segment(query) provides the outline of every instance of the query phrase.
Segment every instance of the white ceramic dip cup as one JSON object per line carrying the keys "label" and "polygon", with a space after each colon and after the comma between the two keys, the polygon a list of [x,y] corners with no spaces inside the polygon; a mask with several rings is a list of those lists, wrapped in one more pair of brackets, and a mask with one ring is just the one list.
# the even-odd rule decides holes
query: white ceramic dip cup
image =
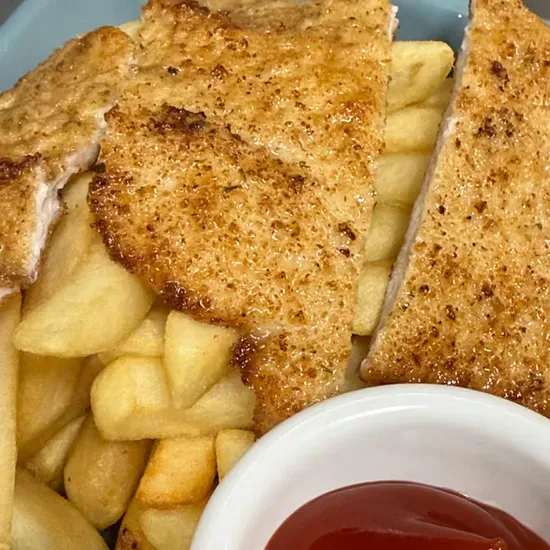
{"label": "white ceramic dip cup", "polygon": [[483,393],[458,388],[429,385],[397,385],[356,391],[327,401],[304,411],[279,426],[258,441],[216,490],[203,515],[191,550],[262,550],[281,523],[299,507],[314,498],[334,489],[363,482],[387,480],[415,481],[455,490],[508,512],[550,542],[550,420],[512,403]]}

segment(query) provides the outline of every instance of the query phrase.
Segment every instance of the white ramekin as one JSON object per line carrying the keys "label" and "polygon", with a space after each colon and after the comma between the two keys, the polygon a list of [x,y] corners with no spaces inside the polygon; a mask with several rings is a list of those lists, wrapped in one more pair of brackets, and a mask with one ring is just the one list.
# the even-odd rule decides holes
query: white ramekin
{"label": "white ramekin", "polygon": [[296,509],[313,498],[331,490],[356,483],[380,480],[410,480],[453,489],[507,511],[550,542],[550,420],[512,403],[482,393],[457,388],[427,385],[398,385],[356,391],[316,405],[287,421],[259,440],[216,490],[203,515],[191,550],[262,550],[278,526]]}

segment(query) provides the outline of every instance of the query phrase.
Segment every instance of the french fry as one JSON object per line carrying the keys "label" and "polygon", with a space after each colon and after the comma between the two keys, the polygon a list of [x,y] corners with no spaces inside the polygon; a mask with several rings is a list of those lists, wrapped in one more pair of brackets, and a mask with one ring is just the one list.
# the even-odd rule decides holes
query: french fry
{"label": "french fry", "polygon": [[18,393],[17,428],[17,435],[18,447],[25,449],[30,443],[39,438],[53,423],[59,419],[69,406],[80,376],[83,362],[79,359],[62,359],[54,357],[46,357],[22,352],[20,362],[20,373]]}
{"label": "french fry", "polygon": [[452,95],[454,84],[454,80],[451,78],[447,78],[435,92],[419,104],[419,106],[446,109],[450,103]]}
{"label": "french fry", "polygon": [[196,504],[183,506],[168,510],[147,509],[141,514],[140,521],[140,525],[143,533],[149,542],[153,545],[156,550],[189,550],[202,513],[207,503],[207,498],[201,502]]}
{"label": "french fry", "polygon": [[[41,480],[61,490],[63,468],[68,498],[100,529],[117,521],[128,505],[117,543],[116,550],[157,550],[188,549],[217,474],[221,480],[255,441],[251,430],[255,397],[229,365],[230,353],[237,336],[233,330],[200,323],[183,314],[151,306],[154,296],[134,277],[112,262],[91,228],[86,198],[90,174],[74,178],[63,193],[67,212],[52,235],[39,280],[26,293],[22,317],[14,339],[22,354],[18,437],[21,444],[20,460]],[[377,323],[393,261],[401,246],[410,215],[409,208],[418,196],[442,115],[451,95],[452,79],[446,79],[455,58],[445,43],[394,43],[386,136],[386,153],[379,159],[376,186],[378,201],[365,247],[366,264],[362,273],[353,330],[359,334],[371,334]],[[22,470],[17,475],[16,503],[12,531],[14,548],[21,550],[64,548],[103,549],[107,548],[81,513],[66,501],[62,505],[53,493]],[[8,550],[10,522],[3,517],[9,513],[9,493],[4,495],[4,462],[10,462],[13,487],[14,460],[9,451],[0,455],[0,550]],[[0,357],[4,358],[2,320],[8,299],[0,305]],[[142,22],[134,21],[120,27],[134,38]],[[145,467],[153,438],[160,439]],[[83,416],[91,403],[94,415]]]}
{"label": "french fry", "polygon": [[144,287],[137,277],[130,274],[121,266],[111,261],[106,252],[103,243],[98,240],[92,243],[88,256],[69,282],[51,297],[24,316],[15,332],[14,342],[18,349],[32,353],[61,357],[82,357],[109,350],[133,331],[145,317],[154,299],[153,293]]}
{"label": "french fry", "polygon": [[375,207],[373,213],[368,235],[365,242],[364,255],[365,261],[372,262],[395,259],[396,258],[403,243],[410,219],[410,211],[394,206],[378,203]]}
{"label": "french fry", "polygon": [[63,471],[69,457],[69,454],[78,436],[79,432],[86,417],[82,416],[69,423],[58,433],[34,456],[25,463],[25,468],[33,474],[38,480],[47,485],[59,493],[63,490]]}
{"label": "french fry", "polygon": [[70,502],[60,496],[54,491],[34,478],[33,475],[23,469],[18,468],[16,478],[14,511],[11,529],[11,549],[16,550],[60,550],[64,549],[79,550],[107,550],[107,546],[97,531]]}
{"label": "french fry", "polygon": [[[148,540],[142,530],[141,523],[142,516],[146,511],[146,507],[134,499],[130,504],[124,516],[118,535],[115,550],[158,550]],[[178,546],[173,547],[178,549]]]}
{"label": "french fry", "polygon": [[130,355],[149,357],[162,357],[164,350],[164,336],[166,323],[168,312],[165,308],[152,308],[145,318],[127,338],[117,344],[113,349],[98,355],[100,360],[106,365],[123,356]]}
{"label": "french fry", "polygon": [[186,504],[194,504],[202,501],[211,490],[216,474],[216,457],[214,445],[214,437],[186,437],[162,440],[157,443],[152,453],[135,495],[135,499],[149,507],[164,509]]}
{"label": "french fry", "polygon": [[68,406],[62,414],[54,421],[39,435],[18,448],[18,456],[20,463],[24,463],[37,453],[54,436],[69,423],[86,413],[90,407],[90,393],[92,384],[96,376],[103,368],[103,364],[94,356],[84,360],[77,383]]}
{"label": "french fry", "polygon": [[358,295],[354,318],[353,329],[354,334],[362,335],[363,336],[372,334],[377,324],[383,304],[385,294],[392,268],[393,260],[380,261],[382,262],[365,264],[360,277]]}
{"label": "french fry", "polygon": [[421,102],[435,93],[452,69],[454,62],[454,52],[446,43],[426,41],[419,42],[409,41],[395,41],[392,46],[392,61],[391,78],[388,93],[388,112],[392,112],[414,103]]}
{"label": "french fry", "polygon": [[90,414],[86,421],[64,469],[64,486],[68,498],[97,529],[104,529],[118,521],[126,509],[139,482],[140,477],[144,469],[151,446],[151,441],[112,442],[104,440],[99,433]]}
{"label": "french fry", "polygon": [[10,533],[13,507],[16,459],[17,452],[16,445],[16,407],[19,355],[12,344],[12,334],[19,320],[21,305],[21,295],[18,293],[4,299],[0,305],[0,549],[5,550],[10,549]]}
{"label": "french fry", "polygon": [[359,376],[359,369],[360,365],[369,352],[371,339],[369,336],[359,336],[354,334],[351,341],[352,345],[350,357],[348,361],[348,368],[346,374],[345,384],[342,393],[353,391],[364,388],[366,386]]}
{"label": "french fry", "polygon": [[215,385],[189,409],[178,409],[172,406],[161,360],[149,358],[127,357],[119,359],[106,367],[96,380],[92,388],[92,407],[97,426],[104,438],[111,440],[161,439],[185,436],[215,435],[219,430],[226,428],[251,428],[255,400],[253,392],[242,383],[239,372],[232,372]]}
{"label": "french fry", "polygon": [[142,25],[142,24],[141,20],[134,20],[136,21],[131,21],[123,24],[119,26],[120,30],[121,30],[127,34],[132,38],[135,38],[140,29]]}
{"label": "french fry", "polygon": [[[152,358],[122,357],[107,366],[97,378],[92,386],[91,397],[92,408],[96,424],[103,437],[114,440],[155,439],[157,436],[128,437],[128,433],[121,433],[125,424],[132,424],[132,418],[139,417],[140,423],[145,419],[152,419],[165,411],[170,409],[171,403],[162,363],[159,359]],[[149,432],[153,429],[151,425]]]}
{"label": "french fry", "polygon": [[254,433],[247,430],[229,429],[219,431],[216,438],[216,459],[218,470],[218,474],[220,481],[228,473],[249,449],[253,444],[255,440]]}
{"label": "french fry", "polygon": [[4,289],[0,289],[0,306],[2,306],[10,297],[14,297],[14,295],[20,294],[20,290],[17,288],[2,288]]}
{"label": "french fry", "polygon": [[67,213],[71,214],[74,213],[84,213],[89,214],[89,210],[87,202],[87,197],[89,185],[93,178],[93,172],[84,172],[79,174],[74,175],[63,189],[61,193],[61,197],[66,207]]}
{"label": "french fry", "polygon": [[67,212],[61,219],[54,231],[44,255],[39,277],[35,283],[26,291],[23,306],[24,315],[49,299],[68,282],[87,256],[92,241],[93,231],[90,225],[92,220],[86,201],[88,185],[91,178],[88,173],[78,177],[68,187],[64,196],[67,206]]}
{"label": "french fry", "polygon": [[420,192],[429,163],[430,155],[423,153],[397,153],[383,155],[378,159],[375,183],[375,187],[377,194],[377,200],[382,203],[408,206],[412,206],[416,200]]}
{"label": "french fry", "polygon": [[410,106],[390,114],[387,118],[385,132],[385,142],[386,146],[385,153],[414,152],[421,152],[428,153],[432,151],[435,146],[440,123],[444,112],[441,108]]}
{"label": "french fry", "polygon": [[237,339],[237,333],[232,329],[201,323],[182,313],[173,310],[169,315],[166,325],[164,365],[166,369],[168,382],[174,406],[178,408],[187,408],[194,404],[202,395],[229,373],[230,366],[231,350]]}

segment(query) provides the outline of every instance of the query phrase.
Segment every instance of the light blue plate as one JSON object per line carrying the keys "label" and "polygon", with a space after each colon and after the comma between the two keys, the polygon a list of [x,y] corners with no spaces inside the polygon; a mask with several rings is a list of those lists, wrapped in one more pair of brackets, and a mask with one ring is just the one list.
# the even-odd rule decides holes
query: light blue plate
{"label": "light blue plate", "polygon": [[[48,56],[51,51],[76,35],[107,24],[117,25],[139,17],[140,7],[142,0],[25,0],[6,22],[0,27],[0,91],[11,87],[19,77],[31,70]],[[468,7],[468,0],[397,0],[393,2],[400,8],[399,18],[401,23],[399,34],[399,39],[424,39],[443,40],[457,48],[461,43]]]}

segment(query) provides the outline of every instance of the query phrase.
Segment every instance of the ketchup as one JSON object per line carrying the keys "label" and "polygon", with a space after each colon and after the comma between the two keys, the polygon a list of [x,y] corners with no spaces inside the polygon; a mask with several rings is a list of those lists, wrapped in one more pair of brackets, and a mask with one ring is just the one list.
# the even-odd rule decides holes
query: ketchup
{"label": "ketchup", "polygon": [[473,500],[454,492],[430,486],[406,482],[376,482],[357,485],[337,490],[317,498],[297,510],[280,527],[267,545],[266,550],[496,550],[550,550],[550,545],[509,515],[504,512]]}

